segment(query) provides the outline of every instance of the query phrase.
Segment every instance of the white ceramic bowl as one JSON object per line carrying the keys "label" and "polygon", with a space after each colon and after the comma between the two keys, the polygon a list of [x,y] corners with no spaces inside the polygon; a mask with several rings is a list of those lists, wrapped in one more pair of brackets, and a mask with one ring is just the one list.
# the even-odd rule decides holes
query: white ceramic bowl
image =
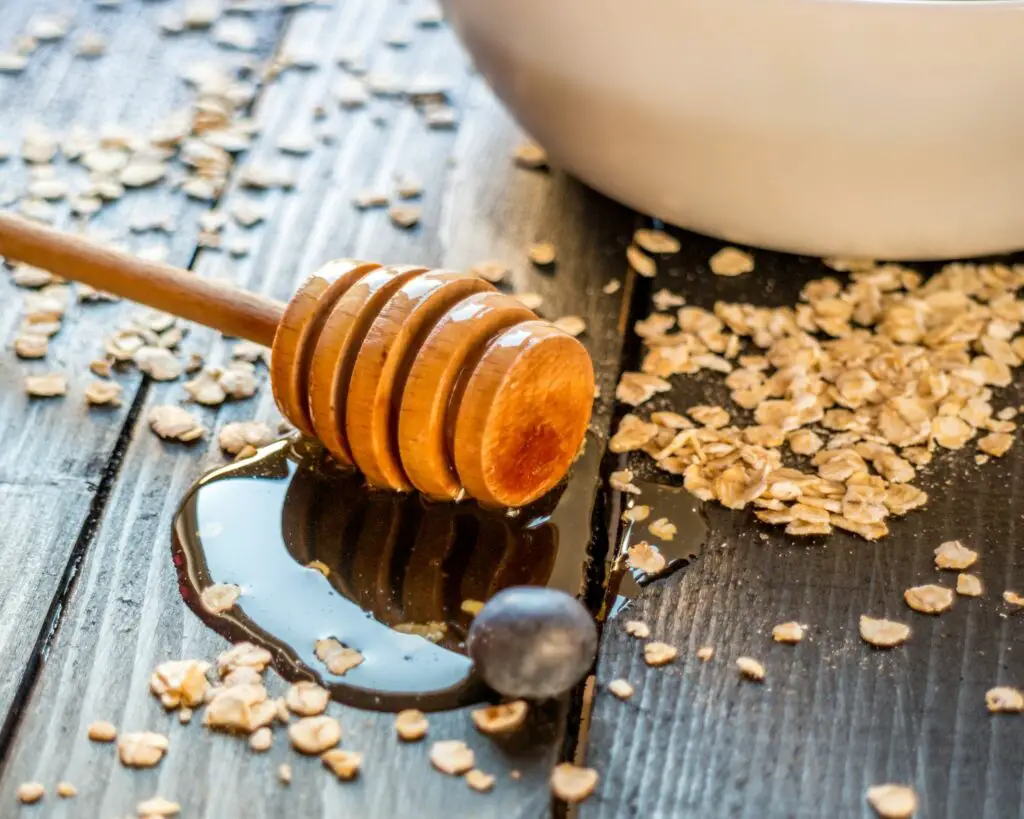
{"label": "white ceramic bowl", "polygon": [[496,93],[558,163],[600,191],[666,221],[735,242],[809,254],[914,259],[961,257],[1024,249],[1024,0],[446,0],[447,15]]}

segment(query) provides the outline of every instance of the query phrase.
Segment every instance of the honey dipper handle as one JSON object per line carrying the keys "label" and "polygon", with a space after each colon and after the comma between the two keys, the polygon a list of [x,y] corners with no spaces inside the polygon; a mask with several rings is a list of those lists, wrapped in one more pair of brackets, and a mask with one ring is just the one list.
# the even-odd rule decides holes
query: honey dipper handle
{"label": "honey dipper handle", "polygon": [[163,263],[143,260],[84,238],[73,236],[7,213],[0,213],[0,255],[11,261],[20,261],[46,270],[57,275],[175,315],[218,330],[226,335],[240,337],[268,346],[272,343],[277,326],[284,312],[284,305],[274,300],[201,277]]}

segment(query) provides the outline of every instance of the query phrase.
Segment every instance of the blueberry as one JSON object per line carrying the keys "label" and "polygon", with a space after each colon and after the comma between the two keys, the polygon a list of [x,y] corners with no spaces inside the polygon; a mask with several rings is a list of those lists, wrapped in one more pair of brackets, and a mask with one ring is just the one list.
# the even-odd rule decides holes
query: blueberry
{"label": "blueberry", "polygon": [[474,618],[467,639],[468,653],[481,677],[492,689],[505,696],[541,699],[557,696],[569,690],[585,676],[593,665],[597,647],[597,628],[589,611],[571,595],[554,589],[524,586],[507,588],[491,598]]}

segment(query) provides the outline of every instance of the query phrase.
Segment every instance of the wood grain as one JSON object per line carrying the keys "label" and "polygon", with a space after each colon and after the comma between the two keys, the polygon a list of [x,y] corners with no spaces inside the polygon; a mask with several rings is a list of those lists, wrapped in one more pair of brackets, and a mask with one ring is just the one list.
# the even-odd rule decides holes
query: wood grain
{"label": "wood grain", "polygon": [[[708,507],[709,533],[703,554],[677,576],[655,583],[605,631],[586,758],[603,776],[597,796],[583,805],[580,817],[767,817],[872,816],[863,796],[870,785],[886,782],[913,784],[921,801],[920,816],[1014,817],[1024,814],[1023,753],[1019,718],[988,715],[983,697],[988,687],[1024,683],[1024,637],[1020,619],[999,599],[1004,589],[1024,586],[1024,556],[1019,547],[1024,485],[1024,462],[1019,443],[1004,459],[977,467],[971,450],[939,454],[920,482],[932,497],[927,507],[891,524],[892,535],[875,545],[840,532],[824,541],[793,541],[746,513]],[[818,261],[757,252],[757,272],[734,280],[710,276],[705,262],[721,243],[682,233],[684,247],[651,285],[682,292],[689,302],[710,308],[716,299],[771,305],[792,304],[803,282],[826,273]],[[913,613],[901,602],[904,588],[924,583],[954,584],[955,573],[935,571],[932,552],[940,542],[956,538],[981,552],[977,569],[987,588],[983,599],[958,598],[952,611],[935,618]],[[880,652],[861,641],[857,628],[861,613],[910,623],[914,635],[904,647]],[[664,669],[647,669],[642,660],[642,643],[624,634],[622,620],[639,617],[649,623],[653,637],[679,647],[679,660]],[[650,405],[678,408],[727,398],[719,379],[675,378],[673,392]],[[808,637],[796,647],[772,642],[771,627],[790,619],[809,625]],[[768,675],[762,685],[741,680],[733,662],[743,654],[765,663]],[[629,702],[619,701],[605,689],[608,682],[621,676],[637,686]],[[1020,387],[1004,391],[994,405],[1021,404]],[[670,482],[638,458],[633,463],[646,479]],[[702,664],[694,654],[703,645],[715,646],[714,660]]]}
{"label": "wood grain", "polygon": [[[254,757],[243,742],[206,733],[197,723],[184,728],[163,713],[145,685],[152,667],[166,658],[213,655],[226,645],[187,610],[178,595],[169,552],[170,523],[179,499],[203,469],[223,459],[208,442],[192,448],[159,442],[140,420],[134,430],[116,483],[61,619],[53,645],[23,711],[0,778],[0,804],[11,804],[20,781],[70,779],[81,791],[74,803],[47,805],[53,816],[130,814],[136,801],[157,792],[181,802],[188,817],[396,815],[541,817],[549,814],[548,771],[561,751],[565,703],[540,710],[520,746],[503,747],[474,732],[465,710],[431,717],[431,739],[464,738],[478,753],[478,766],[499,776],[494,792],[483,796],[429,768],[426,744],[398,748],[389,717],[333,706],[345,729],[345,747],[367,754],[359,782],[340,785],[313,760],[296,759],[279,734],[273,751]],[[591,424],[596,446],[602,449],[620,350],[620,297],[601,294],[603,281],[622,272],[621,249],[632,215],[565,178],[515,169],[509,157],[521,137],[475,76],[448,30],[418,30],[409,49],[386,49],[380,42],[409,11],[408,6],[365,0],[293,12],[283,49],[312,43],[325,60],[319,71],[286,73],[268,89],[256,109],[263,136],[245,161],[280,160],[274,146],[283,133],[312,123],[312,108],[325,102],[338,75],[329,58],[342,42],[368,47],[374,68],[411,76],[434,71],[452,77],[462,124],[454,131],[427,131],[419,113],[403,103],[375,101],[371,111],[339,111],[329,103],[327,119],[316,127],[331,138],[306,159],[287,159],[299,178],[294,192],[251,193],[232,184],[227,202],[255,199],[273,218],[245,233],[253,252],[240,261],[202,250],[194,267],[200,276],[221,277],[274,298],[286,299],[301,279],[328,259],[345,256],[461,269],[484,258],[505,258],[517,288],[542,292],[547,317],[576,312],[588,321],[587,344],[597,364],[604,392]],[[171,751],[158,769],[141,772],[121,770],[111,748],[92,745],[84,735],[89,721],[108,718],[126,730],[149,728],[170,733]],[[357,213],[349,200],[361,187],[389,186],[396,171],[416,172],[424,181],[422,225],[407,231],[392,226],[384,212]],[[252,401],[199,412],[214,436],[221,424],[241,418],[277,418],[268,386]],[[553,275],[533,270],[526,259],[527,244],[541,236],[557,243],[562,260]],[[226,357],[231,343],[198,329],[190,339],[214,363]],[[182,397],[179,384],[156,384],[141,409]],[[587,458],[577,478],[591,497],[597,486],[597,459]],[[276,765],[287,759],[295,769],[295,783],[285,789],[272,778]],[[227,244],[244,230],[233,224],[225,228]],[[373,124],[374,113],[387,120],[386,126]]]}
{"label": "wood grain", "polygon": [[[0,491],[4,497],[6,536],[0,539],[0,582],[12,591],[4,595],[0,639],[0,738],[7,736],[13,726],[7,712],[20,697],[52,628],[63,594],[91,534],[91,519],[103,506],[97,492],[106,490],[116,473],[123,430],[141,380],[134,371],[114,376],[125,387],[123,407],[87,410],[83,395],[91,359],[101,356],[104,336],[136,308],[123,304],[70,304],[63,330],[52,339],[46,361],[22,362],[9,350],[21,319],[23,292],[4,275],[0,277],[0,334],[5,350],[0,359],[0,423]],[[39,122],[55,133],[65,133],[74,122],[96,130],[115,121],[140,132],[188,101],[190,92],[178,75],[180,68],[217,50],[208,42],[191,36],[169,40],[156,33],[156,9],[137,4],[112,13],[81,4],[68,43],[39,46],[22,75],[0,75],[0,141],[16,155],[0,165],[0,192],[23,190],[29,172],[15,152],[28,125]],[[167,245],[170,262],[186,265],[193,256],[197,232],[196,215],[204,206],[155,189],[131,191],[96,217],[90,230],[123,240],[136,251],[159,240]],[[171,237],[128,235],[129,219],[136,208],[166,210],[180,226]],[[24,374],[60,371],[69,374],[69,394],[63,399],[30,399],[21,389]],[[4,37],[24,30],[32,14],[58,10],[58,5],[2,0],[0,10]],[[107,38],[107,54],[93,61],[74,58],[71,42],[88,28]],[[82,185],[87,173],[57,161],[58,173]],[[280,21],[269,16],[262,24],[265,36]],[[29,498],[31,514],[13,507]],[[62,211],[58,224],[70,225]]]}

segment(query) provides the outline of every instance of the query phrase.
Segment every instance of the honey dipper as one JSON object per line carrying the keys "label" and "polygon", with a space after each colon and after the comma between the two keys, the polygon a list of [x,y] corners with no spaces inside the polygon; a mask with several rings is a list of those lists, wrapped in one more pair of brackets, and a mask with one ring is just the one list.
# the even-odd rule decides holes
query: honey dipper
{"label": "honey dipper", "polygon": [[589,421],[594,391],[593,365],[583,345],[482,279],[461,273],[349,260],[331,261],[307,278],[287,305],[158,262],[148,261],[0,212],[0,255],[271,348],[270,374],[274,397],[283,415],[304,434],[319,439],[338,462],[359,468],[372,485],[399,491],[416,489],[433,498],[454,499],[464,493],[485,504],[517,507],[537,499],[562,480],[578,451]]}

